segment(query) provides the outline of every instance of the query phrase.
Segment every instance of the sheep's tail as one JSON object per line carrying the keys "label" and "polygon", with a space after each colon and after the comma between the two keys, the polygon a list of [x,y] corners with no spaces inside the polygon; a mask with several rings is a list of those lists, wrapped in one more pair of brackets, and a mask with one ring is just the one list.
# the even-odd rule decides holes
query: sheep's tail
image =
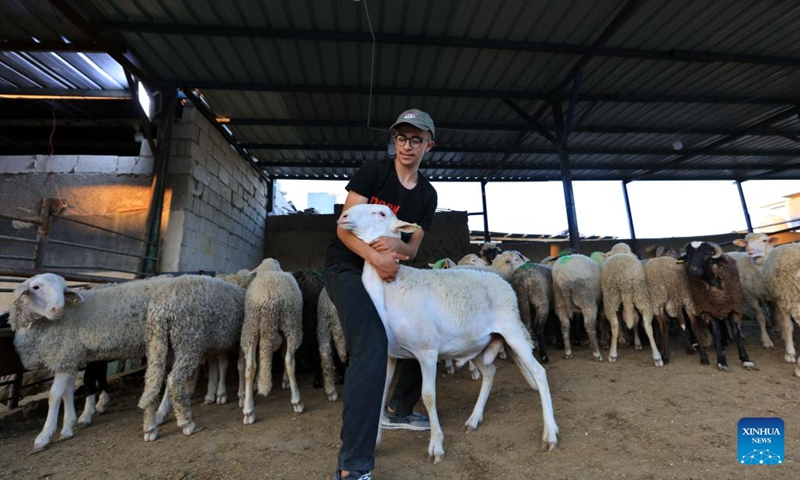
{"label": "sheep's tail", "polygon": [[281,311],[276,303],[275,299],[269,299],[259,306],[259,358],[258,381],[258,394],[266,397],[270,392],[273,386],[272,367],[273,353],[281,347],[282,339],[279,334],[277,322],[279,322]]}
{"label": "sheep's tail", "polygon": [[168,325],[164,318],[153,318],[148,312],[146,337],[147,339],[147,365],[144,390],[138,404],[139,408],[144,409],[148,406],[153,405],[157,402],[162,384],[166,375],[166,366],[169,347],[168,342]]}

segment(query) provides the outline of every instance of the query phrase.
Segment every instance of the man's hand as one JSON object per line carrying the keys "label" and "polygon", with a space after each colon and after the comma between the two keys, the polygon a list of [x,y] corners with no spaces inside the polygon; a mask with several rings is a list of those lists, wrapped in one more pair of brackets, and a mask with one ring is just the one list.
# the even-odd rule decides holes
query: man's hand
{"label": "man's hand", "polygon": [[407,260],[408,256],[392,252],[380,253],[376,254],[374,260],[369,262],[374,266],[381,279],[387,282],[392,282],[395,278],[400,267],[399,262],[402,260]]}
{"label": "man's hand", "polygon": [[405,244],[401,239],[397,238],[389,237],[385,236],[381,236],[369,243],[370,246],[379,252],[383,253],[392,252],[398,253],[402,252],[401,247],[402,249]]}

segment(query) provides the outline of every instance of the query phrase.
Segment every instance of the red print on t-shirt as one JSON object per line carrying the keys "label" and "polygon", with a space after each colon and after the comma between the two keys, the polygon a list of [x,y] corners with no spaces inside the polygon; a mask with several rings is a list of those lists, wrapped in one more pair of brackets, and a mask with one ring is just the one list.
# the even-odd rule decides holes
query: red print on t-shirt
{"label": "red print on t-shirt", "polygon": [[394,205],[388,202],[381,200],[374,196],[372,196],[369,201],[370,204],[373,204],[384,205],[390,208],[395,215],[397,215],[398,211],[399,211],[400,207],[399,205]]}

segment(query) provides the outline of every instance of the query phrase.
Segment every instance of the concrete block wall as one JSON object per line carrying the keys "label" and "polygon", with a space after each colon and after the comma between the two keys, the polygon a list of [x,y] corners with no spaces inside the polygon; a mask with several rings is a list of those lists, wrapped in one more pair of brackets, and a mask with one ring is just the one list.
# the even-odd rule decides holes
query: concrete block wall
{"label": "concrete block wall", "polygon": [[161,271],[178,271],[211,270],[219,272],[234,272],[242,268],[255,268],[263,258],[266,219],[267,184],[247,162],[231,148],[222,135],[193,107],[187,105],[184,109],[181,121],[173,126],[168,173],[167,187],[171,192],[171,203],[163,245]]}

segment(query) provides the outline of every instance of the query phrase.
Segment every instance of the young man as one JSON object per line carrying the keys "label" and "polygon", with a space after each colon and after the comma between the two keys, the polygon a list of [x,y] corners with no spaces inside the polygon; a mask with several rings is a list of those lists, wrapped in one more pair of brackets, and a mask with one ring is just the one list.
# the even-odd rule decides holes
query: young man
{"label": "young man", "polygon": [[[396,152],[395,158],[368,162],[356,173],[347,186],[348,194],[342,211],[360,203],[377,203],[389,206],[399,219],[418,224],[423,228],[401,239],[381,237],[367,245],[350,232],[337,227],[326,256],[324,279],[327,291],[337,310],[344,332],[350,359],[345,377],[342,440],[335,479],[370,480],[374,462],[375,445],[381,416],[380,408],[385,383],[388,342],[383,324],[361,280],[364,261],[371,263],[385,282],[393,281],[399,268],[399,262],[415,258],[425,231],[430,230],[437,203],[437,193],[430,183],[418,170],[423,157],[434,145],[435,124],[428,114],[416,108],[402,112],[390,129]],[[397,387],[387,407],[385,428],[402,428],[425,430],[431,428],[427,417],[411,410],[421,395],[421,372],[417,361],[398,362],[396,373]]]}

